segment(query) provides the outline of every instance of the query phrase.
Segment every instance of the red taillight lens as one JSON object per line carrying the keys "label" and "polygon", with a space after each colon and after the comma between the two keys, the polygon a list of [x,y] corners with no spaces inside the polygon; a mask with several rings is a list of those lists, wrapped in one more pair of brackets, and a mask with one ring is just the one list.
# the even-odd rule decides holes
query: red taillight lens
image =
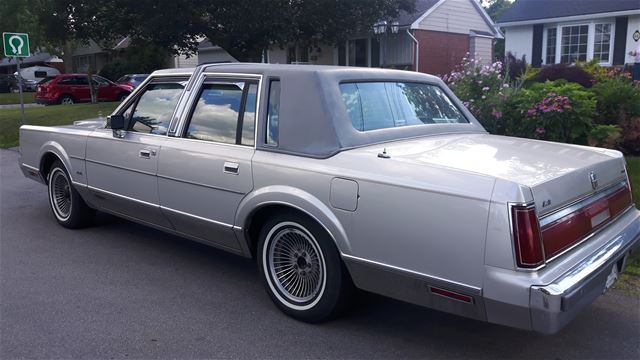
{"label": "red taillight lens", "polygon": [[518,206],[512,206],[512,218],[513,236],[516,260],[518,267],[525,268],[536,268],[544,263],[544,254],[538,221],[534,206]]}

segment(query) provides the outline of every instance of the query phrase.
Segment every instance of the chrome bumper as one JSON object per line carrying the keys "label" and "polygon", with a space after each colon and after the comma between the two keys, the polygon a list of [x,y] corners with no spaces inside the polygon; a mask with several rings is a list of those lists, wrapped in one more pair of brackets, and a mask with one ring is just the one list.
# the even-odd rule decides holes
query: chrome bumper
{"label": "chrome bumper", "polygon": [[607,279],[612,270],[613,266],[617,266],[619,271],[624,270],[624,262],[628,254],[637,250],[640,246],[640,217],[636,217],[629,225],[610,241],[578,264],[548,285],[531,287],[530,296],[531,324],[534,331],[551,334],[557,332],[574,318],[586,307],[605,291]]}

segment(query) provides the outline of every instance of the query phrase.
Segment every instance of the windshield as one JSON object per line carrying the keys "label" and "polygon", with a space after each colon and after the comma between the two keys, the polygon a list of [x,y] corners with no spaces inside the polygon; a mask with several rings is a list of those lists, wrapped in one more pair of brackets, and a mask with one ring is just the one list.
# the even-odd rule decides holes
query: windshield
{"label": "windshield", "polygon": [[359,83],[344,83],[340,85],[341,94],[351,121],[354,128],[360,131],[367,131],[387,128],[417,125],[451,123],[469,123],[466,119],[441,88],[435,85],[420,83],[388,82],[361,82]]}

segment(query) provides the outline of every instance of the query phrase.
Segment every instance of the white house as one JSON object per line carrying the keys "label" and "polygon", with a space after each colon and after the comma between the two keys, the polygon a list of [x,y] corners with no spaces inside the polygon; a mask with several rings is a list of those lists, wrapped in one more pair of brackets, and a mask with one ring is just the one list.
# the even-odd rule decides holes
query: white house
{"label": "white house", "polygon": [[[503,37],[477,0],[417,0],[414,13],[402,13],[397,19],[386,19],[386,25],[376,35],[372,30],[336,46],[325,44],[310,46],[292,44],[284,48],[274,47],[266,51],[265,61],[272,63],[294,63],[372,67],[390,67],[424,72],[434,74],[444,74],[450,72],[468,53],[475,54],[485,62],[490,62],[493,58],[493,39]],[[202,42],[199,51],[198,58],[201,63],[209,62],[235,61],[224,50],[207,42]]]}
{"label": "white house", "polygon": [[576,61],[587,61],[597,58],[603,66],[622,65],[633,60],[627,53],[635,51],[640,40],[640,0],[517,0],[498,20],[496,24],[504,29],[505,39],[505,50],[511,52],[517,57],[526,56],[527,61],[535,67],[559,63],[572,63]]}

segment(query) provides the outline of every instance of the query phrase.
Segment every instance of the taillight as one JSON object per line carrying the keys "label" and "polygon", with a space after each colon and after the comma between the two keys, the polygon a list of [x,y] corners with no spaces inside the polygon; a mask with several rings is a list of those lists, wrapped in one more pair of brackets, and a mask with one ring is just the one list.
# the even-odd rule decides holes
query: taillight
{"label": "taillight", "polygon": [[545,260],[538,220],[535,208],[535,206],[515,205],[511,207],[513,237],[516,261],[519,268],[536,268],[543,264]]}

